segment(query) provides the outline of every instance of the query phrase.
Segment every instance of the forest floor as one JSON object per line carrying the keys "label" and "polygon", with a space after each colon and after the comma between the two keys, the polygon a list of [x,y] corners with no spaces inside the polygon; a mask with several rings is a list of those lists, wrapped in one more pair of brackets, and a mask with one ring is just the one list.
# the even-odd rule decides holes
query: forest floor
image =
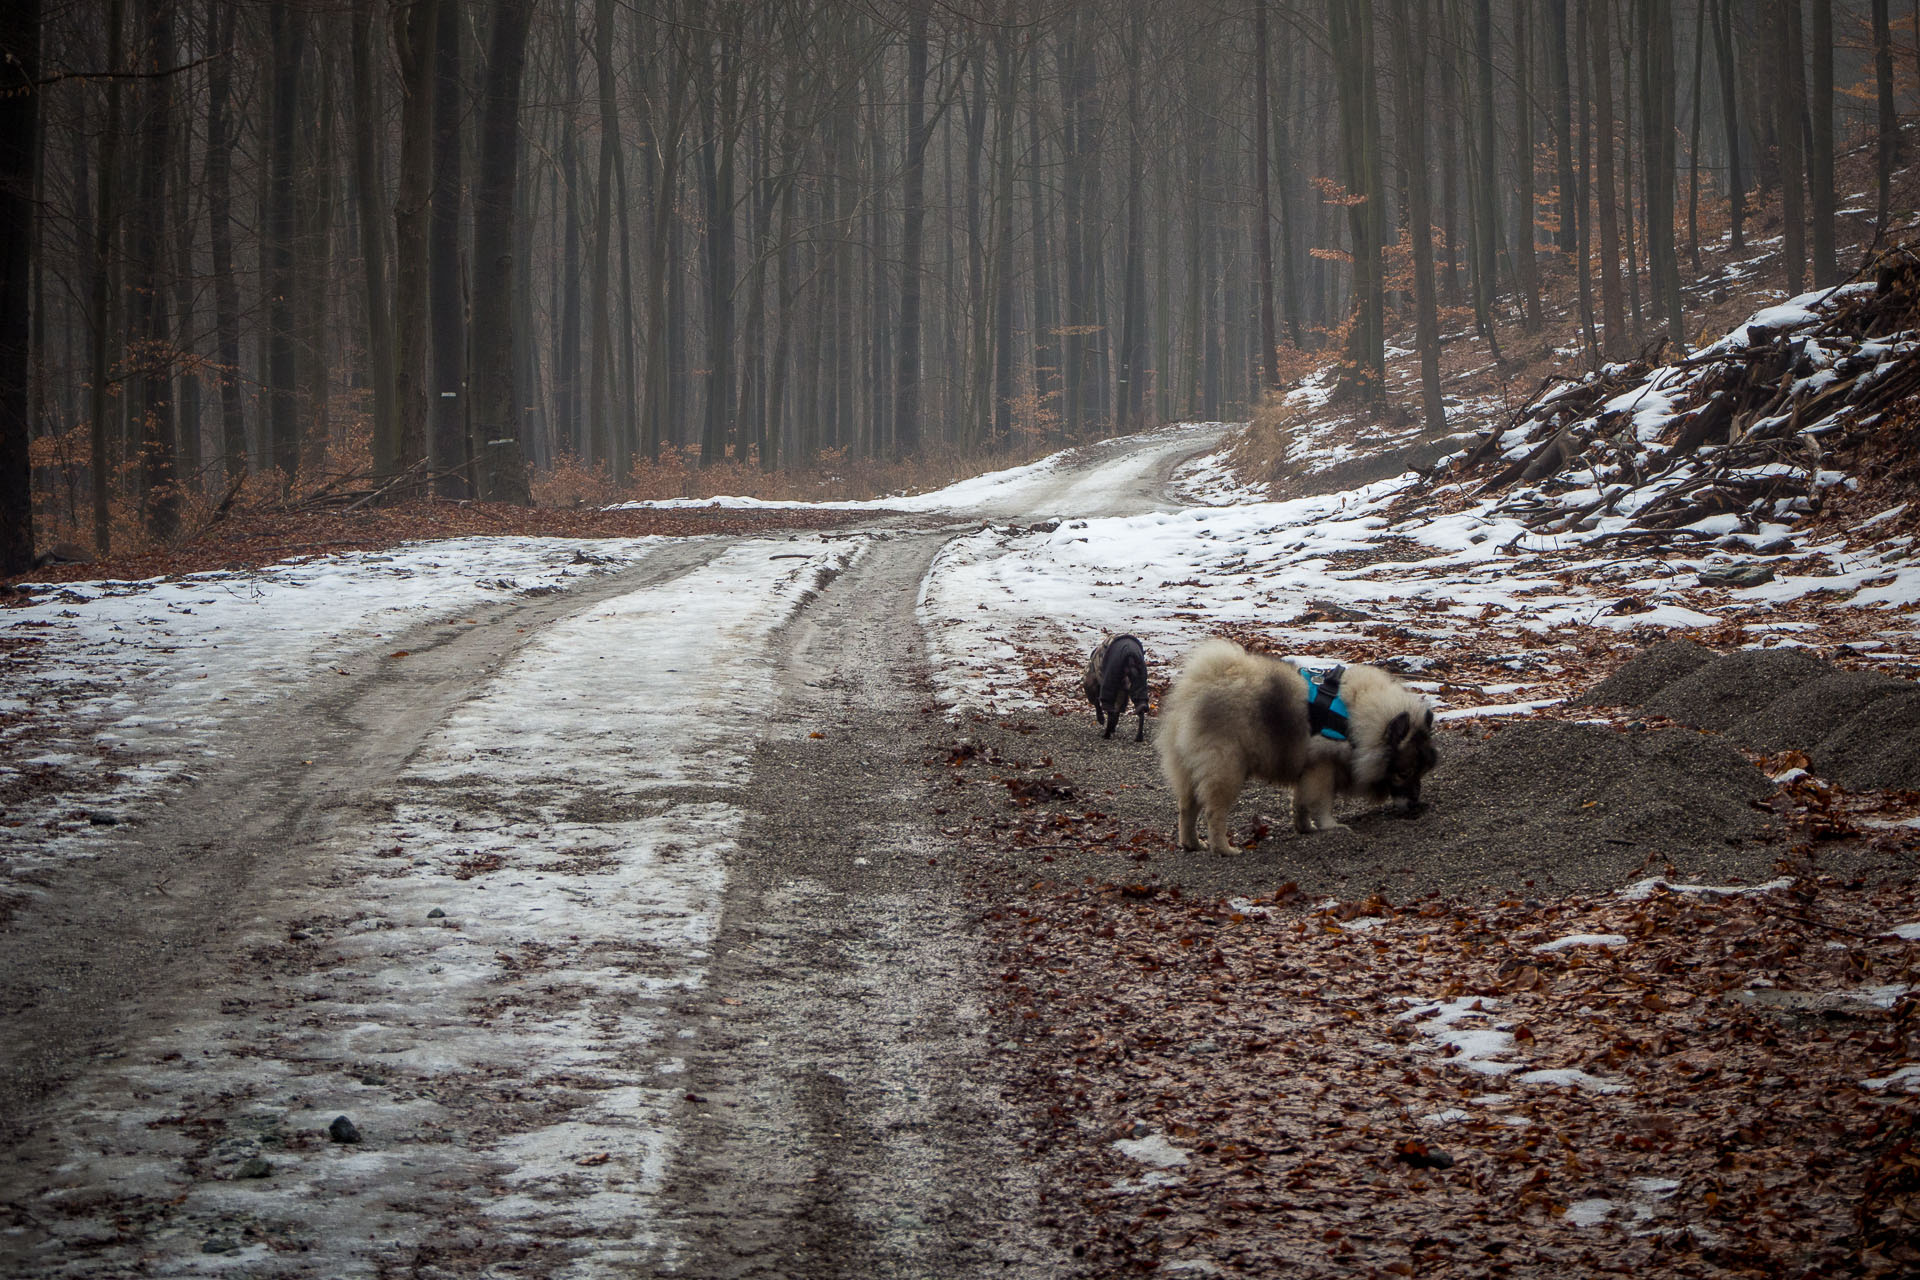
{"label": "forest floor", "polygon": [[[1640,447],[1613,507],[1601,465],[1492,485],[1537,450],[1522,391],[1462,413],[1460,437],[1426,442],[1310,394],[1287,421],[1283,501],[1217,423],[1122,439],[893,504],[656,506],[572,514],[441,504],[278,522],[241,511],[168,558],[59,568],[13,590],[0,621],[0,1269],[25,1277],[1434,1275],[1884,1276],[1920,1267],[1920,507],[1898,468],[1911,401],[1813,437],[1818,456],[1759,462],[1765,493],[1707,474],[1740,504],[1643,537],[1634,519],[1702,489],[1680,444],[1698,407],[1648,367],[1552,424],[1602,424],[1621,395]],[[1416,820],[1349,811],[1351,830],[1292,836],[1277,792],[1255,785],[1235,810],[1231,857],[1178,852],[1151,742],[1100,738],[1077,687],[1087,648],[1120,629],[1142,636],[1162,693],[1179,652],[1212,633],[1276,652],[1391,665],[1439,708],[1442,756]],[[1805,306],[1776,345],[1853,326],[1830,364],[1866,392],[1920,365],[1901,280],[1885,292]],[[1486,437],[1478,470],[1408,475],[1367,455],[1462,454]],[[1753,279],[1726,325],[1774,301]]]}

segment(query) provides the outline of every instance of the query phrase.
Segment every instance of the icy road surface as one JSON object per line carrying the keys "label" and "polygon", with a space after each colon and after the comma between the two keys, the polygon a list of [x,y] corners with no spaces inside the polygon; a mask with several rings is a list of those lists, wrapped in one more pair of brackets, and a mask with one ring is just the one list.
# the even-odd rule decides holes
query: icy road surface
{"label": "icy road surface", "polygon": [[910,504],[929,514],[860,533],[598,543],[479,538],[166,583],[79,585],[4,621],[37,641],[35,664],[0,690],[12,712],[67,727],[7,767],[57,770],[72,779],[0,828],[13,924],[0,939],[0,1118],[11,1144],[0,1173],[0,1272],[21,1276],[736,1275],[1046,1274],[1059,1262],[1026,1221],[1031,1200],[981,1060],[972,931],[943,872],[924,770],[943,736],[917,606],[954,518],[1047,518],[1171,509],[1162,489],[1173,466],[1218,438],[1215,427],[1158,433],[968,482]]}

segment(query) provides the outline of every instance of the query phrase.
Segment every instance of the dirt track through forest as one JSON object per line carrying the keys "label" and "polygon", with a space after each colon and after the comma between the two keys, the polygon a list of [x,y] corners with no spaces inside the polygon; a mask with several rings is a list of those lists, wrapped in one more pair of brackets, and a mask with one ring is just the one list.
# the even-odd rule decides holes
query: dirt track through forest
{"label": "dirt track through forest", "polygon": [[[62,867],[0,939],[0,1123],[14,1143],[0,1172],[0,1269],[10,1275],[480,1275],[886,1276],[1055,1274],[1061,1262],[1027,1210],[1034,1198],[984,1054],[979,945],[941,830],[947,721],[934,708],[916,602],[923,577],[954,524],[932,515],[790,544],[715,537],[653,546],[636,567],[387,637],[346,680],[242,713],[215,739],[223,753],[163,809],[116,828],[101,856]],[[539,705],[548,637],[606,635],[596,655],[635,669],[686,659],[632,651],[631,626],[671,627],[673,591],[726,595],[724,567],[745,555],[789,576],[787,624],[675,637],[712,666],[706,677],[658,675],[659,707],[607,685],[608,714],[693,735],[626,797],[604,784],[605,760],[536,760],[546,727],[511,723],[518,707]],[[1156,510],[1171,466],[1214,439],[1192,434],[1099,446],[981,510],[1000,518]],[[688,912],[683,941],[669,945],[592,933],[593,917],[498,915],[514,899],[605,904],[639,886],[642,912]],[[658,720],[704,680],[725,695],[680,726]],[[356,1146],[328,1141],[335,1111],[366,1130]],[[686,828],[675,839],[636,836],[652,821]],[[519,927],[545,918],[568,937]]]}

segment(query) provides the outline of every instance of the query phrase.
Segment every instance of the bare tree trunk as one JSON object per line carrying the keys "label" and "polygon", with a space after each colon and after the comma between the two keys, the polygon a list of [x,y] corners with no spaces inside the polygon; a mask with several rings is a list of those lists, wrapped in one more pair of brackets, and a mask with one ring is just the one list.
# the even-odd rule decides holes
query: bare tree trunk
{"label": "bare tree trunk", "polygon": [[[614,168],[615,206],[619,252],[618,291],[619,295],[620,331],[615,368],[618,376],[617,414],[607,433],[611,474],[617,483],[624,482],[632,467],[638,412],[637,370],[639,357],[632,270],[631,188],[626,175],[625,147],[616,147]],[[530,259],[523,266],[529,275],[533,269]],[[530,334],[520,334],[519,338],[530,341]]]}
{"label": "bare tree trunk", "polygon": [[1268,127],[1271,110],[1268,83],[1268,39],[1267,0],[1254,0],[1255,100],[1255,135],[1253,161],[1256,173],[1257,209],[1256,247],[1258,255],[1260,299],[1260,330],[1264,384],[1269,389],[1279,389],[1275,317],[1273,255],[1271,231],[1272,213]]}
{"label": "bare tree trunk", "polygon": [[1425,63],[1430,34],[1428,0],[1394,0],[1391,19],[1393,49],[1399,95],[1396,112],[1402,124],[1407,171],[1408,217],[1412,254],[1417,349],[1421,360],[1422,405],[1429,432],[1443,433],[1446,423],[1439,368],[1440,345],[1431,238],[1431,216],[1426,152]]}
{"label": "bare tree trunk", "polygon": [[582,458],[611,458],[608,402],[613,368],[611,252],[613,228],[613,202],[619,129],[612,51],[615,14],[612,0],[595,0],[593,57],[595,61],[600,133],[590,273],[592,296],[587,420],[581,451]]}
{"label": "bare tree trunk", "polygon": [[[1570,71],[1568,53],[1567,0],[1548,0],[1547,61],[1552,101],[1558,195],[1558,229],[1555,243],[1570,260],[1576,248],[1578,214],[1575,198],[1577,183],[1574,166]],[[1417,109],[1425,111],[1425,103]]]}
{"label": "bare tree trunk", "polygon": [[1049,252],[1049,220],[1042,177],[1044,154],[1040,125],[1039,37],[1035,34],[1028,45],[1028,88],[1029,153],[1028,162],[1029,211],[1032,231],[1033,303],[1033,378],[1036,413],[1044,418],[1050,407],[1060,405],[1060,359],[1057,343],[1058,320],[1055,303],[1053,263],[1055,255]]}
{"label": "bare tree trunk", "polygon": [[[991,430],[991,329],[987,293],[986,235],[983,223],[983,183],[981,172],[986,144],[987,69],[984,49],[977,38],[973,40],[967,57],[969,86],[964,107],[965,141],[964,199],[967,247],[967,294],[965,302],[967,325],[950,318],[948,327],[956,333],[970,327],[965,375],[966,403],[959,417],[962,452],[975,454],[984,444]],[[954,367],[949,376],[958,379],[962,371]],[[837,294],[840,274],[836,264],[835,277]],[[835,223],[841,222],[836,203]]]}
{"label": "bare tree trunk", "polygon": [[433,178],[428,237],[434,395],[430,399],[432,469],[438,474],[433,487],[439,496],[453,498],[469,495],[467,296],[461,258],[460,233],[462,206],[461,5],[443,2],[438,8],[435,34],[432,169]]}
{"label": "bare tree trunk", "polygon": [[857,130],[852,101],[841,101],[832,105],[832,142],[836,156],[836,166],[843,177],[835,187],[832,308],[836,350],[830,369],[833,383],[836,428],[840,445],[850,449],[856,444],[858,413],[855,406],[854,371],[856,340],[854,240],[861,192],[857,188]]}
{"label": "bare tree trunk", "polygon": [[1015,310],[1014,275],[1014,128],[1017,87],[1012,35],[1004,26],[994,28],[996,71],[994,208],[996,217],[994,264],[991,279],[993,302],[993,407],[988,445],[994,451],[1006,449],[1012,440],[1011,406],[1015,394],[1013,346]]}
{"label": "bare tree trunk", "polygon": [[1475,130],[1479,163],[1474,175],[1475,213],[1477,250],[1474,263],[1475,310],[1484,337],[1490,342],[1495,341],[1492,318],[1492,301],[1498,291],[1497,264],[1501,235],[1498,223],[1497,176],[1498,165],[1494,121],[1495,111],[1491,19],[1491,0],[1474,0],[1474,50],[1477,86],[1475,106]]}
{"label": "bare tree trunk", "polygon": [[704,259],[706,267],[708,336],[707,395],[699,458],[702,467],[724,460],[731,431],[732,362],[734,338],[734,168],[736,72],[734,37],[730,30],[718,33],[719,82],[711,80],[714,50],[709,46],[698,63],[703,75],[701,100],[704,134],[699,151],[699,172],[704,198]]}
{"label": "bare tree trunk", "polygon": [[1717,64],[1721,90],[1722,113],[1727,135],[1728,173],[1727,183],[1730,211],[1732,249],[1736,252],[1744,251],[1745,190],[1741,167],[1740,144],[1740,119],[1737,109],[1737,77],[1732,40],[1731,0],[1702,0],[1710,9],[1713,22]]}
{"label": "bare tree trunk", "polygon": [[1801,118],[1806,102],[1802,41],[1800,37],[1801,11],[1799,0],[1776,0],[1774,54],[1779,92],[1775,98],[1776,124],[1780,161],[1784,231],[1783,268],[1789,293],[1798,294],[1806,288],[1807,262],[1804,213],[1805,169],[1802,141],[1804,134]]}
{"label": "bare tree trunk", "polygon": [[788,181],[781,191],[779,202],[779,226],[776,235],[777,250],[776,287],[779,320],[771,358],[764,431],[761,450],[762,469],[769,470],[791,461],[783,458],[781,445],[784,434],[784,399],[791,339],[795,292],[792,280],[795,249],[791,232],[797,185]]}
{"label": "bare tree trunk", "polygon": [[1357,0],[1328,0],[1328,34],[1333,53],[1339,102],[1343,177],[1352,201],[1348,206],[1353,266],[1352,318],[1344,382],[1370,401],[1384,391],[1384,299],[1382,254],[1385,225],[1371,37],[1371,5]]}
{"label": "bare tree trunk", "polygon": [[273,72],[270,95],[264,239],[267,301],[267,454],[282,474],[282,484],[290,489],[299,472],[301,438],[297,396],[298,351],[294,312],[295,294],[300,286],[294,267],[295,206],[294,167],[304,15],[296,15],[288,3],[274,3],[268,8]]}
{"label": "bare tree trunk", "polygon": [[1068,440],[1079,440],[1085,428],[1086,347],[1092,326],[1087,221],[1084,205],[1084,177],[1088,166],[1080,154],[1082,114],[1075,99],[1080,87],[1080,18],[1077,10],[1069,10],[1058,56],[1062,128],[1062,207],[1064,224],[1065,294],[1062,376],[1062,422]]}
{"label": "bare tree trunk", "polygon": [[1690,133],[1689,140],[1688,243],[1692,269],[1696,276],[1702,274],[1698,228],[1699,183],[1703,96],[1703,77],[1705,42],[1704,19],[1709,0],[1696,0],[1696,20],[1694,32],[1694,60],[1692,80]]}
{"label": "bare tree trunk", "polygon": [[428,388],[428,217],[432,193],[433,39],[440,0],[404,0],[393,8],[393,33],[402,93],[400,150],[394,216],[396,234],[394,316],[395,382],[399,432],[398,471],[411,468],[427,456]]}
{"label": "bare tree trunk", "polygon": [[1280,285],[1290,344],[1297,350],[1303,347],[1304,310],[1295,256],[1297,216],[1292,193],[1295,187],[1292,137],[1283,104],[1287,86],[1283,80],[1281,91],[1272,105],[1274,153],[1271,166],[1279,175],[1279,220],[1281,240],[1280,267]]}
{"label": "bare tree trunk", "polygon": [[928,135],[925,119],[925,93],[928,68],[927,15],[917,2],[910,8],[907,20],[907,60],[905,161],[903,171],[903,227],[900,306],[895,391],[895,456],[916,457],[921,450],[920,381],[923,227],[925,214],[924,164]]}
{"label": "bare tree trunk", "polygon": [[1894,99],[1892,44],[1888,0],[1872,0],[1872,26],[1875,68],[1877,120],[1877,223],[1884,229],[1888,220],[1892,174],[1899,150],[1899,128]]}
{"label": "bare tree trunk", "polygon": [[1607,0],[1595,0],[1583,9],[1583,21],[1588,21],[1594,83],[1594,136],[1596,144],[1595,200],[1599,242],[1599,269],[1603,330],[1603,350],[1610,361],[1625,357],[1629,343],[1622,293],[1616,178],[1614,168],[1614,119],[1612,98],[1611,19]]}
{"label": "bare tree trunk", "polygon": [[519,432],[521,421],[513,374],[512,314],[513,282],[517,268],[513,258],[515,191],[518,174],[519,105],[526,44],[534,0],[496,0],[481,99],[480,127],[474,202],[473,356],[476,371],[473,422],[480,445],[482,497],[521,504],[530,502],[530,485]]}
{"label": "bare tree trunk", "polygon": [[1578,10],[1576,47],[1572,59],[1577,81],[1576,99],[1579,103],[1577,174],[1574,208],[1577,224],[1574,250],[1580,314],[1589,369],[1597,371],[1601,362],[1601,348],[1596,331],[1592,278],[1591,237],[1592,186],[1590,156],[1593,127],[1591,109],[1588,6],[1583,3]]}
{"label": "bare tree trunk", "polygon": [[1515,48],[1513,67],[1515,94],[1515,171],[1516,177],[1514,243],[1516,255],[1516,275],[1521,295],[1525,326],[1532,331],[1541,325],[1541,302],[1536,248],[1535,169],[1533,122],[1536,115],[1531,90],[1531,34],[1528,20],[1533,0],[1514,0],[1512,34]]}
{"label": "bare tree trunk", "polygon": [[669,10],[659,32],[639,31],[637,41],[658,46],[659,77],[653,82],[660,102],[648,116],[654,185],[649,203],[649,246],[647,270],[648,373],[645,382],[650,405],[643,419],[642,446],[648,460],[658,460],[663,444],[676,445],[682,404],[679,382],[678,266],[676,261],[675,208],[690,88],[682,34],[673,27],[674,10]]}
{"label": "bare tree trunk", "polygon": [[240,298],[235,273],[231,211],[231,178],[232,150],[228,114],[237,5],[219,0],[210,0],[208,17],[212,57],[209,64],[206,150],[204,156],[210,250],[212,261],[222,426],[221,439],[227,484],[238,484],[248,471],[248,459],[243,400],[240,383],[241,343],[239,325]]}
{"label": "bare tree trunk", "polygon": [[[869,165],[876,181],[869,216],[872,267],[869,318],[871,345],[870,415],[872,422],[869,446],[873,457],[893,456],[897,440],[891,418],[894,359],[892,340],[889,267],[889,236],[890,214],[885,202],[885,187],[879,176],[886,171],[888,147],[881,110],[871,105],[867,108]],[[788,304],[783,300],[782,343],[786,338]],[[789,253],[783,257],[783,271],[793,256]],[[869,102],[878,101],[878,92],[869,92]],[[788,296],[788,287],[783,283],[783,299]],[[783,213],[783,226],[791,222]],[[877,70],[874,77],[876,87],[879,79]]]}
{"label": "bare tree trunk", "polygon": [[1076,155],[1081,164],[1080,188],[1081,204],[1080,236],[1085,290],[1082,313],[1087,327],[1087,339],[1081,348],[1084,363],[1081,380],[1083,426],[1103,434],[1110,429],[1112,419],[1110,346],[1113,331],[1108,310],[1102,156],[1104,115],[1099,92],[1098,49],[1090,31],[1092,15],[1083,15],[1083,37],[1078,43],[1078,82],[1074,91]]}
{"label": "bare tree trunk", "polygon": [[1635,36],[1640,0],[1625,0],[1620,12],[1626,28],[1619,46],[1621,56],[1622,116],[1621,135],[1622,221],[1628,306],[1632,327],[1632,341],[1636,344],[1642,340],[1645,327],[1640,288],[1640,271],[1635,227],[1634,138],[1635,69],[1637,48]]}
{"label": "bare tree trunk", "polygon": [[1834,98],[1833,0],[1811,0],[1811,52],[1812,74],[1808,120],[1811,143],[1808,156],[1808,182],[1812,220],[1812,256],[1814,286],[1827,287],[1839,282],[1839,273],[1835,237],[1836,201],[1833,110]]}
{"label": "bare tree trunk", "polygon": [[1643,151],[1647,203],[1646,240],[1652,303],[1665,322],[1669,338],[1676,347],[1684,348],[1685,338],[1674,222],[1677,142],[1674,115],[1674,62],[1671,0],[1643,0]]}
{"label": "bare tree trunk", "polygon": [[107,112],[99,146],[97,215],[90,285],[91,361],[90,390],[90,433],[93,531],[95,556],[105,557],[111,551],[110,479],[113,466],[107,420],[113,403],[108,391],[114,349],[109,342],[111,257],[119,222],[118,183],[123,52],[124,0],[108,0],[108,67],[113,74],[106,84]]}
{"label": "bare tree trunk", "polygon": [[[1127,120],[1128,136],[1126,241],[1122,269],[1122,307],[1119,402],[1116,415],[1121,432],[1138,429],[1141,425],[1148,358],[1145,271],[1145,215],[1143,199],[1141,135],[1145,127],[1142,117],[1140,64],[1146,36],[1144,10],[1135,7],[1127,50]],[[1264,306],[1268,346],[1267,367],[1272,369],[1272,308],[1269,243]],[[1258,165],[1264,183],[1266,167],[1262,155]]]}
{"label": "bare tree trunk", "polygon": [[1439,58],[1441,119],[1446,123],[1440,130],[1440,167],[1442,182],[1442,224],[1446,247],[1443,278],[1446,296],[1451,305],[1459,306],[1463,298],[1459,258],[1461,239],[1458,218],[1458,196],[1463,167],[1460,160],[1461,112],[1458,91],[1460,62],[1452,50],[1443,49]]}
{"label": "bare tree trunk", "polygon": [[385,204],[377,151],[382,130],[377,104],[372,35],[373,0],[355,0],[352,14],[353,140],[355,187],[363,264],[374,410],[372,446],[375,476],[393,475],[399,455],[392,314],[389,301],[385,244]]}
{"label": "bare tree trunk", "polygon": [[[296,169],[295,203],[294,278],[320,283],[332,277],[332,214],[336,196],[333,166],[336,150],[333,127],[336,116],[328,39],[323,26],[308,63],[314,83],[300,95],[314,104],[297,124]],[[334,365],[328,354],[330,287],[320,286],[298,289],[294,307],[296,339],[296,403],[301,411],[299,471],[313,476],[324,468],[330,440],[330,381]],[[331,13],[311,14],[307,22],[333,23]]]}
{"label": "bare tree trunk", "polygon": [[[174,298],[173,337],[179,356],[174,370],[178,464],[183,492],[204,490],[201,450],[201,362],[195,349],[195,305],[199,276],[195,268],[195,223],[190,206],[196,186],[193,180],[194,160],[192,149],[195,132],[185,121],[195,96],[191,68],[176,69],[169,65],[181,126],[174,131],[171,192],[172,276]],[[186,18],[187,38],[191,43],[191,20]]]}
{"label": "bare tree trunk", "polygon": [[566,449],[589,466],[605,456],[597,451],[592,422],[584,421],[581,408],[581,315],[582,311],[581,196],[581,157],[576,122],[579,94],[577,60],[572,54],[576,32],[569,12],[562,17],[559,29],[563,70],[561,93],[566,106],[561,113],[558,165],[561,185],[561,250],[556,282],[554,392],[557,434]]}
{"label": "bare tree trunk", "polygon": [[40,127],[38,112],[42,92],[38,86],[41,16],[39,0],[14,0],[0,15],[0,577],[24,573],[33,566],[34,542],[29,444],[32,432],[28,390],[30,370],[30,247],[36,218],[34,197]]}
{"label": "bare tree trunk", "polygon": [[167,542],[180,529],[180,490],[174,470],[178,446],[173,410],[173,337],[167,321],[167,296],[161,282],[167,220],[167,152],[173,128],[173,83],[165,72],[173,63],[173,10],[164,2],[141,0],[134,12],[134,29],[140,33],[142,84],[142,126],[132,221],[132,285],[126,322],[138,351],[134,364],[135,411],[140,415],[140,480],[146,503],[146,529],[156,541]]}

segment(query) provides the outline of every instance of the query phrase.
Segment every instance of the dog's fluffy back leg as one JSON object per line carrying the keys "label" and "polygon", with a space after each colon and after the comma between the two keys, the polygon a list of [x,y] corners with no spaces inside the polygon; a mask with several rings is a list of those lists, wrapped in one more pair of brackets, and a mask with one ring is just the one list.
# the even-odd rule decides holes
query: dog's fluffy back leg
{"label": "dog's fluffy back leg", "polygon": [[1308,834],[1316,830],[1346,830],[1347,826],[1334,818],[1333,809],[1338,777],[1338,767],[1329,761],[1317,761],[1309,765],[1293,788],[1293,812],[1295,831],[1301,834]]}
{"label": "dog's fluffy back leg", "polygon": [[1173,784],[1178,808],[1178,844],[1184,851],[1197,851],[1200,845],[1197,835],[1197,800],[1191,779],[1182,774]]}
{"label": "dog's fluffy back leg", "polygon": [[1223,771],[1218,773],[1211,773],[1200,781],[1198,798],[1204,811],[1208,830],[1208,848],[1213,854],[1230,855],[1232,850],[1229,833],[1231,811],[1241,789],[1243,781]]}

